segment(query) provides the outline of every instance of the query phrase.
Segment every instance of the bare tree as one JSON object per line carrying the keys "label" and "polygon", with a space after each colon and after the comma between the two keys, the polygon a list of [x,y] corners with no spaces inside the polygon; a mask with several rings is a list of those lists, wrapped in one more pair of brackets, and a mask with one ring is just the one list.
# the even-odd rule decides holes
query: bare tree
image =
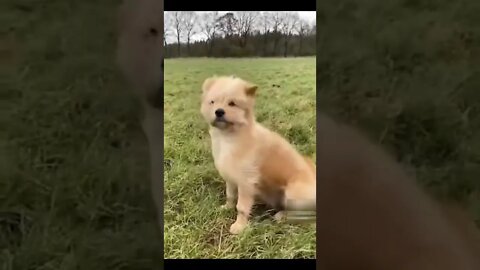
{"label": "bare tree", "polygon": [[265,12],[265,11],[261,13],[259,21],[260,28],[260,32],[263,34],[263,55],[267,57],[267,50],[268,40],[269,34],[272,28],[272,17],[270,12]]}
{"label": "bare tree", "polygon": [[168,27],[175,36],[177,41],[177,47],[178,55],[179,57],[181,53],[180,48],[181,50],[181,40],[184,34],[184,24],[185,26],[183,12],[165,12],[166,19],[165,20],[169,27]]}
{"label": "bare tree", "polygon": [[254,29],[255,22],[259,14],[259,12],[246,11],[241,11],[243,12],[237,12],[235,13],[237,21],[236,20],[237,28],[237,32],[240,36],[240,45],[243,49],[246,45],[250,34]]}
{"label": "bare tree", "polygon": [[283,14],[282,18],[281,29],[284,36],[284,57],[287,57],[289,40],[290,40],[298,25],[299,20],[299,16],[298,13],[288,12]]}
{"label": "bare tree", "polygon": [[213,47],[217,32],[218,32],[217,23],[219,16],[217,11],[213,11],[215,12],[209,12],[203,13],[200,17],[200,24],[201,32],[206,36],[208,45],[207,55],[210,56],[212,52]]}
{"label": "bare tree", "polygon": [[274,56],[277,50],[278,43],[281,37],[281,26],[283,18],[282,13],[283,12],[273,12],[271,15],[271,25],[274,37],[273,36],[274,42],[273,50],[273,54]]}
{"label": "bare tree", "polygon": [[237,20],[234,13],[226,13],[218,18],[216,27],[222,32],[225,38],[229,39],[233,37],[237,32],[236,33],[237,27],[236,28],[237,22]]}
{"label": "bare tree", "polygon": [[195,12],[190,11],[188,12],[183,12],[182,17],[183,25],[187,41],[187,51],[190,56],[190,44],[192,36],[196,34],[198,29],[197,30],[198,24],[198,14]]}
{"label": "bare tree", "polygon": [[169,43],[168,42],[169,37],[173,35],[172,28],[171,30],[171,26],[168,22],[168,16],[169,15],[165,14],[163,15],[167,15],[165,18],[166,19],[164,23],[163,40],[164,47],[165,51],[165,54],[168,55],[168,51],[167,51]]}
{"label": "bare tree", "polygon": [[[166,12],[165,29],[163,44],[168,48],[167,57],[179,57],[190,55],[204,55],[210,57],[214,55],[229,55],[244,56],[249,55],[280,56],[312,54],[314,47],[316,33],[314,24],[301,20],[299,14],[295,12],[198,12]],[[198,35],[204,38],[202,42],[193,42],[193,38]]]}
{"label": "bare tree", "polygon": [[260,14],[258,22],[260,30],[260,31],[262,34],[266,34],[270,32],[272,29],[272,16],[271,12],[268,12],[264,11]]}
{"label": "bare tree", "polygon": [[310,24],[304,19],[300,19],[298,23],[297,31],[299,38],[299,45],[298,54],[301,55],[302,48],[303,42],[303,38],[310,33],[311,29]]}

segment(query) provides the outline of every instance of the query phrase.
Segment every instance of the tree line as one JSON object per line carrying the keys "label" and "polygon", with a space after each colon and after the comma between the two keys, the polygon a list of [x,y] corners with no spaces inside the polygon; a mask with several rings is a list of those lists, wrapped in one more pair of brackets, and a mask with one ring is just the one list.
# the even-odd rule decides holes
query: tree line
{"label": "tree line", "polygon": [[299,16],[298,12],[258,12],[245,11],[243,12],[230,12],[221,15],[217,12],[165,12],[164,46],[166,58],[179,57],[273,57],[304,56],[316,55],[316,24],[307,21]]}

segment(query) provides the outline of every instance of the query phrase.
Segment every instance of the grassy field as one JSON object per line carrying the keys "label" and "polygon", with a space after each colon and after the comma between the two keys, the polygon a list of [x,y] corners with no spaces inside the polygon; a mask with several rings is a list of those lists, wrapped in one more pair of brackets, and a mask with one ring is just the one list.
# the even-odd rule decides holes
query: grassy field
{"label": "grassy field", "polygon": [[279,58],[263,59],[202,59],[165,60],[165,124],[165,258],[313,258],[315,254],[315,230],[313,226],[278,225],[262,211],[258,211],[253,217],[252,226],[239,236],[233,236],[228,233],[228,229],[235,217],[235,211],[221,211],[220,207],[225,201],[224,183],[214,167],[209,144],[208,126],[200,115],[200,105],[201,85],[204,79],[213,75],[227,75],[234,74],[259,85],[258,96],[256,106],[257,120],[285,136],[303,153],[315,158],[315,105],[315,58],[283,59]]}
{"label": "grassy field", "polygon": [[161,248],[152,207],[148,177],[146,143],[138,123],[138,113],[135,103],[117,72],[113,59],[115,44],[115,9],[119,1],[22,0],[2,1],[0,31],[2,38],[0,45],[2,72],[6,71],[8,81],[1,83],[0,174],[0,270],[93,269],[157,269],[161,264]]}
{"label": "grassy field", "polygon": [[449,1],[444,0],[434,1],[363,1],[342,0],[319,2],[319,49],[317,68],[319,107],[336,117],[360,127],[370,135],[372,139],[383,145],[414,174],[425,189],[442,199],[458,201],[466,206],[480,225],[480,19],[480,1],[471,0]]}

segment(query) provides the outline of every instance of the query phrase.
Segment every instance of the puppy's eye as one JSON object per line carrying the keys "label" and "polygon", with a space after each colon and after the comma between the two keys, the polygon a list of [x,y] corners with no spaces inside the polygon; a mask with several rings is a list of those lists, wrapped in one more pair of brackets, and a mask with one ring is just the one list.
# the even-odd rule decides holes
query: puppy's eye
{"label": "puppy's eye", "polygon": [[158,34],[158,30],[155,28],[153,27],[149,29],[149,33],[153,36],[157,36]]}
{"label": "puppy's eye", "polygon": [[211,99],[210,104],[214,104],[214,101],[212,100]]}
{"label": "puppy's eye", "polygon": [[231,101],[227,104],[230,106],[235,106],[236,105],[235,102]]}

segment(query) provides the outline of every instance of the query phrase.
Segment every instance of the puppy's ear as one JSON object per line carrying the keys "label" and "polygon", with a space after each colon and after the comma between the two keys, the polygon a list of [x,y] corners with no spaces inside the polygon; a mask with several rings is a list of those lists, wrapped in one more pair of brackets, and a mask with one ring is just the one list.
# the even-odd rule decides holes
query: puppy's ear
{"label": "puppy's ear", "polygon": [[208,91],[211,87],[215,81],[216,79],[215,75],[214,77],[207,78],[203,83],[202,88],[202,89],[204,93]]}
{"label": "puppy's ear", "polygon": [[258,86],[250,83],[247,83],[247,84],[245,89],[247,96],[254,97],[256,94],[256,92],[258,88]]}
{"label": "puppy's ear", "polygon": [[121,32],[125,30],[124,28],[130,24],[133,19],[134,21],[133,15],[135,14],[134,9],[137,8],[137,10],[139,5],[134,2],[136,1],[128,0],[124,0],[120,6],[118,7],[116,16],[117,28],[117,32]]}

